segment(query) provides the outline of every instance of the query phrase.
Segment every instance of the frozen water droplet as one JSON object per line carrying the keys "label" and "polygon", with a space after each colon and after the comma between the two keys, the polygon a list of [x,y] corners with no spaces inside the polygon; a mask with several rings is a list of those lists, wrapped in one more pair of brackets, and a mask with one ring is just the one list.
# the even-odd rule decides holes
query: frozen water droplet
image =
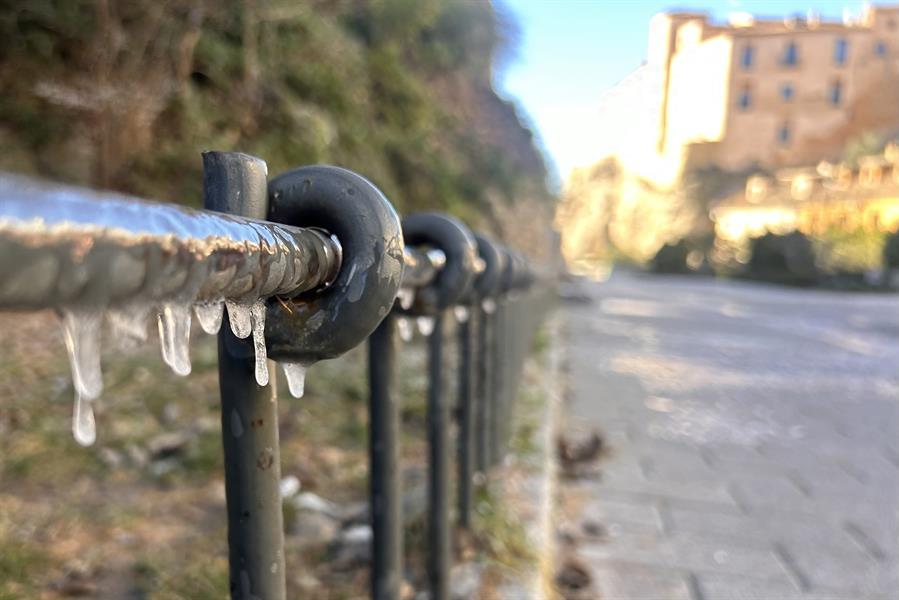
{"label": "frozen water droplet", "polygon": [[110,310],[106,316],[107,321],[111,327],[113,338],[118,346],[122,348],[134,348],[147,341],[147,323],[151,309],[151,305],[134,303],[126,306]]}
{"label": "frozen water droplet", "polygon": [[251,306],[250,310],[253,335],[253,342],[255,353],[255,377],[258,385],[265,386],[269,383],[269,376],[267,362],[267,355],[264,335],[266,311],[266,306],[264,300],[259,300]]}
{"label": "frozen water droplet", "polygon": [[191,318],[190,305],[184,304],[166,303],[161,308],[158,319],[159,336],[163,360],[177,375],[188,375],[191,371],[189,348]]}
{"label": "frozen water droplet", "polygon": [[96,441],[96,429],[94,413],[90,399],[85,398],[81,394],[76,392],[76,396],[74,406],[72,426],[72,432],[77,443],[83,446],[91,446]]}
{"label": "frozen water droplet", "polygon": [[63,326],[65,343],[70,360],[73,382],[77,394],[87,399],[94,399],[99,397],[103,387],[100,363],[100,341],[101,327],[103,312],[96,310],[70,310],[63,311]]}
{"label": "frozen water droplet", "polygon": [[429,336],[434,330],[435,323],[433,317],[425,316],[420,316],[416,318],[416,322],[419,333],[425,336]]}
{"label": "frozen water droplet", "polygon": [[252,325],[250,311],[250,305],[238,303],[233,301],[225,300],[225,305],[228,311],[229,320],[232,332],[237,338],[244,339],[249,337],[252,332]]}
{"label": "frozen water droplet", "polygon": [[282,362],[281,365],[287,381],[290,394],[295,398],[302,398],[304,394],[305,380],[307,365],[303,363]]}
{"label": "frozen water droplet", "polygon": [[397,320],[397,327],[401,341],[410,342],[413,337],[413,325],[410,319],[405,317],[399,317]]}
{"label": "frozen water droplet", "polygon": [[410,288],[405,288],[401,287],[397,293],[397,299],[399,300],[400,306],[403,310],[407,310],[411,308],[414,302],[415,297],[415,293],[414,289]]}
{"label": "frozen water droplet", "polygon": [[235,438],[239,438],[243,435],[244,430],[240,415],[236,409],[232,409],[230,420],[230,426],[232,434]]}
{"label": "frozen water droplet", "polygon": [[496,301],[490,298],[488,298],[482,301],[482,307],[485,313],[489,314],[493,314],[496,309]]}
{"label": "frozen water droplet", "polygon": [[280,494],[282,498],[289,498],[296,495],[301,490],[301,481],[295,476],[289,475],[281,479],[280,486]]}
{"label": "frozen water droplet", "polygon": [[468,307],[460,306],[454,306],[454,314],[455,318],[458,323],[464,323],[468,321],[470,316]]}
{"label": "frozen water droplet", "polygon": [[219,299],[195,304],[194,309],[197,319],[203,331],[211,335],[218,333],[223,319],[224,300]]}

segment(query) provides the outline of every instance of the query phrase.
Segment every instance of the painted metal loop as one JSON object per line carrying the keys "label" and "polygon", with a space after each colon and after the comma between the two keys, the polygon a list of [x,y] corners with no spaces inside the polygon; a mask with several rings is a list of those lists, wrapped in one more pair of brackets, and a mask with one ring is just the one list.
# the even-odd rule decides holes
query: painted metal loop
{"label": "painted metal loop", "polygon": [[484,269],[478,276],[475,282],[474,291],[475,299],[482,299],[495,296],[500,286],[502,273],[504,266],[503,257],[496,243],[481,234],[475,234],[475,238],[479,256],[484,262]]}
{"label": "painted metal loop", "polygon": [[531,275],[528,261],[522,254],[516,251],[512,251],[512,268],[510,285],[512,289],[523,289],[529,287],[531,279]]}
{"label": "painted metal loop", "polygon": [[402,220],[403,235],[406,243],[411,246],[428,246],[443,251],[447,262],[437,274],[433,282],[417,292],[415,303],[409,312],[416,314],[432,314],[451,307],[467,296],[472,288],[476,275],[475,266],[477,255],[477,244],[470,230],[459,220],[444,214],[427,212],[410,214]]}
{"label": "painted metal loop", "polygon": [[375,329],[391,308],[402,280],[404,240],[399,218],[387,198],[368,180],[349,170],[331,166],[305,166],[283,173],[269,182],[269,220],[318,228],[336,237],[342,248],[343,258],[340,271],[330,287],[299,295],[282,303],[276,299],[268,303],[266,335],[269,356],[275,359],[307,364],[341,355],[365,340]]}

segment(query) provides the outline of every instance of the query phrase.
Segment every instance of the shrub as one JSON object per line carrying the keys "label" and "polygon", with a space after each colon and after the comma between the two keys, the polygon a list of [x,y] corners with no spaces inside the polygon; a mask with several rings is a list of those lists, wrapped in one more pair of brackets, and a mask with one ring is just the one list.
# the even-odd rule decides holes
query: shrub
{"label": "shrub", "polygon": [[761,237],[753,239],[750,244],[750,256],[745,273],[747,277],[778,283],[807,286],[817,284],[819,277],[819,272],[815,262],[815,256],[811,242],[808,237],[797,231],[784,235],[768,233]]}
{"label": "shrub", "polygon": [[687,265],[687,257],[689,253],[687,242],[683,239],[674,244],[667,243],[660,248],[650,262],[650,267],[651,271],[656,273],[683,274],[691,272]]}
{"label": "shrub", "polygon": [[899,269],[899,230],[898,230],[888,235],[883,250],[883,263],[885,268],[890,269]]}

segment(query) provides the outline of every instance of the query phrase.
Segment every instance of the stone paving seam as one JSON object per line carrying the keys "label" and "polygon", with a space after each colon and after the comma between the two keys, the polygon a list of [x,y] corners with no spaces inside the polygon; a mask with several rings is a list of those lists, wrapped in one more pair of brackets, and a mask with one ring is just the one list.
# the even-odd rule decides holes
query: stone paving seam
{"label": "stone paving seam", "polygon": [[782,543],[775,543],[773,550],[774,554],[779,561],[782,567],[800,591],[805,592],[810,591],[811,587],[810,579],[800,570],[795,560]]}
{"label": "stone paving seam", "polygon": [[848,535],[859,547],[863,551],[876,561],[881,562],[886,561],[886,553],[877,545],[875,541],[864,532],[862,528],[853,522],[848,521],[844,523],[843,529]]}

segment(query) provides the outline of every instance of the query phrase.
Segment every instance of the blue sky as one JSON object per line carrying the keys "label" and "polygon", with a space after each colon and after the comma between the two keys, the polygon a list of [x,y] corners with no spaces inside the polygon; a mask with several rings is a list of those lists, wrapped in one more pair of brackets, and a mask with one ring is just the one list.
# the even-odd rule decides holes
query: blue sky
{"label": "blue sky", "polygon": [[828,19],[840,19],[845,8],[858,15],[864,3],[858,0],[682,0],[673,2],[646,0],[499,0],[519,21],[521,37],[516,60],[501,73],[496,83],[501,94],[517,99],[562,178],[572,167],[594,161],[595,145],[586,134],[585,120],[595,119],[599,96],[641,64],[645,57],[648,23],[655,13],[670,10],[705,10],[718,20],[726,20],[728,13],[747,12],[760,16],[782,17],[814,11]]}

